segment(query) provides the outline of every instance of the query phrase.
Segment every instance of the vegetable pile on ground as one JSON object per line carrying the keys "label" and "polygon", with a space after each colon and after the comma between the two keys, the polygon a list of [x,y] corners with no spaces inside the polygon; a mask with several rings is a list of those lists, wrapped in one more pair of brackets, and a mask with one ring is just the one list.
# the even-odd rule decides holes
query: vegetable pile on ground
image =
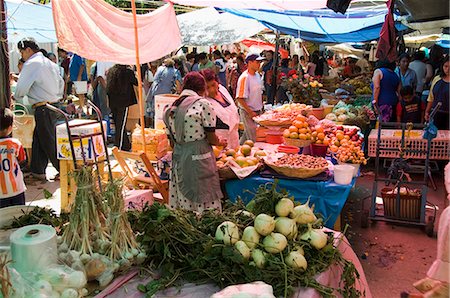
{"label": "vegetable pile on ground", "polygon": [[[171,286],[180,286],[187,281],[198,284],[212,282],[223,288],[229,285],[259,281],[263,281],[273,286],[275,295],[287,297],[294,293],[297,287],[310,287],[316,289],[323,297],[332,297],[339,292],[346,297],[358,297],[362,294],[354,288],[358,273],[352,263],[345,260],[333,244],[335,240],[332,233],[327,233],[322,230],[322,221],[307,204],[297,205],[286,191],[277,191],[276,183],[261,186],[250,203],[246,207],[240,202],[235,204],[227,203],[220,214],[212,210],[206,211],[200,215],[186,210],[171,210],[158,204],[145,207],[142,213],[135,218],[133,227],[141,233],[138,239],[146,250],[148,257],[148,268],[160,278],[139,286],[139,290],[150,296],[158,291]],[[343,267],[340,289],[335,289],[322,285],[316,281],[316,276],[334,265]]]}

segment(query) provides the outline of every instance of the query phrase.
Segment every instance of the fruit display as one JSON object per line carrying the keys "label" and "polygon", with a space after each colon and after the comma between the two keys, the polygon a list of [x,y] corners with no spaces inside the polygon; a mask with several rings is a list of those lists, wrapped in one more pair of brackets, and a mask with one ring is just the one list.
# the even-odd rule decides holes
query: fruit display
{"label": "fruit display", "polygon": [[353,144],[353,142],[346,142],[341,145],[337,151],[336,156],[337,160],[341,162],[342,163],[361,164],[365,165],[367,164],[367,160],[364,155],[364,153],[361,148],[360,146]]}
{"label": "fruit display", "polygon": [[307,117],[301,115],[297,115],[291,126],[283,131],[283,137],[286,144],[301,147],[305,146],[310,144],[311,140],[312,132],[307,121]]}
{"label": "fruit display", "polygon": [[345,80],[344,83],[352,86],[355,94],[360,95],[370,95],[372,94],[372,90],[370,86],[371,82],[371,77],[369,76],[362,75],[351,79]]}
{"label": "fruit display", "polygon": [[270,110],[254,118],[255,121],[261,125],[266,126],[286,126],[291,125],[298,115],[304,115],[312,109],[312,106],[296,103],[286,104],[272,110]]}
{"label": "fruit display", "polygon": [[265,151],[255,147],[253,141],[247,140],[239,148],[235,149],[227,149],[223,150],[219,147],[213,146],[213,148],[215,155],[217,159],[216,163],[219,169],[225,167],[228,161],[233,161],[242,168],[258,165],[260,158],[267,155]]}
{"label": "fruit display", "polygon": [[274,157],[265,159],[265,163],[279,174],[290,177],[301,178],[303,179],[313,177],[325,171],[328,167],[328,163],[325,158],[321,157],[315,157],[310,155],[296,154],[287,154],[277,158]]}
{"label": "fruit display", "polygon": [[343,145],[350,143],[356,146],[361,146],[364,140],[362,136],[359,134],[360,130],[356,127],[345,127],[340,125],[336,126],[336,130],[332,131],[328,135],[330,139],[330,151],[336,153],[340,148]]}
{"label": "fruit display", "polygon": [[274,162],[275,165],[283,167],[288,166],[294,168],[320,169],[328,167],[328,163],[325,158],[320,157],[316,157],[308,155],[298,154],[287,154],[280,158]]}

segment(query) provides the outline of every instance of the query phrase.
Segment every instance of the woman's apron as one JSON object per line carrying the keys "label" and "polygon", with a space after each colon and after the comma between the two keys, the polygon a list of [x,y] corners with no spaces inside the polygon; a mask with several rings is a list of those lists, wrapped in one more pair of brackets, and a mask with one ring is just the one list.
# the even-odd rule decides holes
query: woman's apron
{"label": "woman's apron", "polygon": [[[166,110],[164,117],[164,122],[170,133],[170,137],[174,144],[174,148],[172,156],[172,173],[176,175],[177,186],[183,196],[195,203],[208,203],[220,199],[224,196],[221,191],[218,173],[214,154],[211,146],[206,139],[189,142],[184,142],[184,135],[185,115],[189,108],[202,97],[198,96],[187,96],[179,106],[172,106]],[[169,122],[169,118],[172,113],[174,114],[175,128],[175,135],[172,130]]]}

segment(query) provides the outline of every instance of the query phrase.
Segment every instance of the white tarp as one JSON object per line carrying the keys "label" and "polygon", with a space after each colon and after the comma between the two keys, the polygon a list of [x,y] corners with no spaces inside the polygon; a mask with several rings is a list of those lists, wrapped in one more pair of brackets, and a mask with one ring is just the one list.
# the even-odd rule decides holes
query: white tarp
{"label": "white tarp", "polygon": [[257,21],[240,17],[229,13],[220,13],[215,9],[210,7],[178,15],[177,18],[182,38],[182,44],[188,46],[204,46],[228,44],[241,41],[246,38],[255,35],[266,28]]}
{"label": "white tarp", "polygon": [[239,9],[255,9],[276,10],[280,11],[285,10],[308,10],[325,8],[327,0],[244,0],[246,1],[238,0],[173,0],[172,2],[183,5],[191,6],[210,7],[228,8]]}

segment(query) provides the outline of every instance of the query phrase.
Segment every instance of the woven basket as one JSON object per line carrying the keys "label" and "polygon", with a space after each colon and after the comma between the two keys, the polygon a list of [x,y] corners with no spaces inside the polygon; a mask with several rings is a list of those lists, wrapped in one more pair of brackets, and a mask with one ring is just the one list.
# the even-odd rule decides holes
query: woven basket
{"label": "woven basket", "polygon": [[392,191],[392,188],[383,188],[381,191],[381,196],[383,200],[384,210],[384,214],[386,218],[404,219],[416,221],[420,221],[421,203],[421,194],[420,190],[417,194],[412,194],[408,188],[408,194],[404,195],[400,194],[400,214],[396,214],[396,206],[397,194],[393,193],[387,193]]}
{"label": "woven basket", "polygon": [[292,120],[287,120],[289,119],[283,120],[257,120],[257,119],[255,120],[259,125],[264,126],[276,126],[283,127],[292,125]]}
{"label": "woven basket", "polygon": [[288,177],[300,178],[303,179],[313,177],[323,172],[328,168],[326,167],[318,169],[300,168],[295,168],[284,166],[286,167],[281,167],[271,163],[266,162],[267,165],[278,173]]}
{"label": "woven basket", "polygon": [[218,170],[219,175],[219,179],[223,180],[227,180],[236,179],[238,178],[231,168],[228,166],[222,166],[224,167],[219,167]]}
{"label": "woven basket", "polygon": [[298,139],[284,138],[283,136],[284,144],[286,145],[293,146],[301,148],[309,146],[311,144],[311,140],[304,140]]}

